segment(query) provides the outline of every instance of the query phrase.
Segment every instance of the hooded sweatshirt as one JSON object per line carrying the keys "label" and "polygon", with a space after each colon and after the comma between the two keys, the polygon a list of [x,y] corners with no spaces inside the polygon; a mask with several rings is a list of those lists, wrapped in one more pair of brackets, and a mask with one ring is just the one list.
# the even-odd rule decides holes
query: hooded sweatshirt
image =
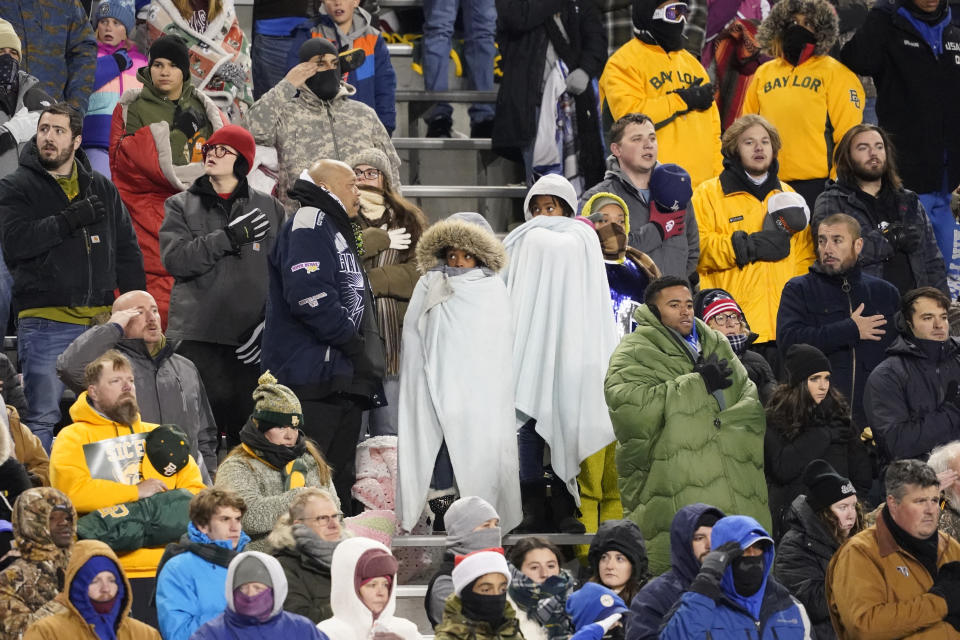
{"label": "hooded sweatshirt", "polygon": [[334,551],[331,569],[331,606],[333,610],[333,617],[320,623],[316,627],[333,640],[366,640],[378,632],[394,633],[404,640],[420,640],[420,635],[415,624],[405,619],[394,616],[396,604],[396,573],[392,577],[392,586],[387,604],[381,613],[375,618],[372,613],[361,600],[354,586],[356,563],[367,550],[375,549],[390,553],[387,547],[372,539],[361,537],[357,537],[341,542]]}
{"label": "hooded sweatshirt", "polygon": [[59,593],[63,586],[63,578],[70,556],[70,549],[63,549],[55,545],[50,535],[49,522],[52,511],[58,508],[66,510],[70,513],[75,526],[77,515],[69,499],[60,491],[49,486],[26,490],[14,506],[12,521],[15,547],[20,555],[0,573],[0,640],[16,640],[34,619],[34,613]]}
{"label": "hooded sweatshirt", "polygon": [[[709,637],[715,640],[804,640],[810,637],[810,622],[802,605],[781,585],[770,576],[774,555],[773,545],[769,543],[763,554],[764,572],[760,588],[750,596],[742,596],[735,590],[732,563],[726,569],[719,583],[723,596],[717,601],[697,592],[688,591],[681,597],[679,605],[668,619],[660,636],[663,640],[674,640]],[[756,520],[747,516],[726,516],[714,525],[711,537],[711,548],[717,548],[728,542],[735,541],[744,546],[761,537],[770,536]]]}
{"label": "hooded sweatshirt", "polygon": [[523,204],[523,209],[525,220],[530,221],[533,217],[528,206],[536,195],[550,195],[569,206],[570,213],[564,212],[564,216],[571,217],[575,215],[578,210],[576,192],[572,184],[563,176],[552,174],[548,174],[537,180],[528,191]]}
{"label": "hooded sweatshirt", "polygon": [[700,561],[693,555],[692,542],[698,520],[706,513],[710,513],[718,519],[724,517],[723,511],[702,503],[695,503],[679,509],[671,524],[670,535],[671,569],[648,582],[634,598],[630,605],[630,611],[626,618],[626,640],[655,640],[658,636],[663,619],[690,584],[700,569]]}
{"label": "hooded sweatshirt", "polygon": [[[82,540],[74,545],[66,572],[64,587],[57,599],[67,610],[45,618],[32,625],[23,636],[24,640],[59,640],[67,638],[82,640],[113,640],[101,629],[106,625],[114,631],[115,640],[160,640],[161,636],[155,629],[131,617],[132,595],[130,583],[113,551],[104,543],[94,540]],[[101,556],[113,562],[121,579],[118,585],[118,603],[109,614],[96,614],[86,592],[89,581],[88,572],[81,571],[88,561],[96,556]],[[83,594],[70,596],[71,592]]]}

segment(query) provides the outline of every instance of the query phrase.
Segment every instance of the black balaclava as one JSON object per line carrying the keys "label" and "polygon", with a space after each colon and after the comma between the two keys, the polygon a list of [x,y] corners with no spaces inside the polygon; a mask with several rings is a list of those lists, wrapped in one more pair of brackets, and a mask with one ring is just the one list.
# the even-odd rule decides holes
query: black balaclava
{"label": "black balaclava", "polygon": [[[333,69],[318,72],[306,80],[306,86],[321,100],[329,101],[336,97],[340,90],[341,78],[338,59],[337,66]],[[322,55],[330,54],[337,55],[337,50],[334,44],[322,37],[310,39],[303,43],[298,51],[299,62],[305,62],[317,55]]]}
{"label": "black balaclava", "polygon": [[756,593],[760,588],[763,582],[765,570],[764,565],[764,555],[757,556],[742,556],[734,561],[732,567],[734,586],[738,594],[745,597],[748,597]]}
{"label": "black balaclava", "polygon": [[658,4],[662,3],[662,0],[634,0],[632,7],[632,19],[635,35],[645,41],[644,35],[646,35],[667,52],[677,51],[683,48],[683,29],[686,22],[672,23],[661,20],[652,20],[652,15]]}
{"label": "black balaclava", "polygon": [[8,114],[12,117],[15,112],[19,90],[19,63],[12,55],[4,54],[0,56],[0,104]]}
{"label": "black balaclava", "polygon": [[472,620],[489,623],[493,629],[497,629],[504,618],[507,593],[505,592],[499,595],[483,595],[472,592],[476,579],[462,589],[460,596],[464,616]]}
{"label": "black balaclava", "polygon": [[801,58],[808,46],[811,54],[816,42],[816,35],[806,28],[797,24],[792,24],[785,29],[782,35],[782,39],[781,43],[784,59],[792,65],[796,66],[802,61]]}

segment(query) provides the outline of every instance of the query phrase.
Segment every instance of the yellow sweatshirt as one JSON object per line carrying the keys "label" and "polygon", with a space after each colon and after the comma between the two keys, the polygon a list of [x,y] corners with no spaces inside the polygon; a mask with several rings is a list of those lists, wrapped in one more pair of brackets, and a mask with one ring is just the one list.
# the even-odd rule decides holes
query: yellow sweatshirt
{"label": "yellow sweatshirt", "polygon": [[862,85],[857,76],[841,63],[829,56],[813,56],[795,68],[780,56],[760,66],[748,86],[741,114],[757,113],[771,122],[778,130],[784,145],[778,156],[780,165],[779,176],[783,181],[835,178],[836,172],[832,165],[833,149],[850,128],[861,123],[865,98]]}
{"label": "yellow sweatshirt", "polygon": [[[703,85],[711,81],[700,62],[685,50],[667,53],[660,46],[648,44],[634,38],[619,49],[609,58],[599,81],[601,103],[605,100],[615,120],[629,113],[638,112],[649,116],[655,124],[667,121],[676,114],[687,110],[686,102],[674,91],[691,86],[698,78]],[[659,163],[677,163],[689,172],[694,187],[700,183],[719,174],[722,169],[719,113],[715,103],[707,111],[691,111],[679,116],[657,129]]]}
{"label": "yellow sweatshirt", "polygon": [[[67,495],[80,515],[139,499],[137,485],[141,480],[141,462],[145,455],[143,438],[135,435],[148,433],[158,425],[139,421],[139,416],[131,427],[111,421],[91,407],[84,390],[70,408],[70,415],[74,422],[61,431],[54,442],[50,457],[50,484]],[[142,549],[121,555],[121,563],[130,577],[153,576],[164,547]],[[195,494],[205,488],[199,468],[191,455],[189,464],[173,476],[162,479],[169,489],[184,488]]]}

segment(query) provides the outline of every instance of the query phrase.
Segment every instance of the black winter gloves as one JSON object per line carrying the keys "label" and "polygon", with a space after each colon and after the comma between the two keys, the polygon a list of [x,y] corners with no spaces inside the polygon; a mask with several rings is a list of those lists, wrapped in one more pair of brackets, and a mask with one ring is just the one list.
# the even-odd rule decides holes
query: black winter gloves
{"label": "black winter gloves", "polygon": [[251,211],[234,219],[224,228],[231,242],[232,246],[236,249],[244,245],[250,244],[264,239],[269,231],[270,227],[269,219],[258,207]]}
{"label": "black winter gloves", "polygon": [[203,126],[204,120],[201,114],[191,108],[182,109],[178,106],[174,114],[173,125],[173,129],[183,132],[189,141]]}
{"label": "black winter gloves", "polygon": [[93,194],[82,200],[76,200],[59,213],[71,233],[79,229],[96,223],[103,219],[106,215],[106,209],[99,196]]}
{"label": "black winter gloves", "polygon": [[709,83],[705,85],[695,85],[682,89],[675,90],[676,92],[683,100],[690,111],[704,111],[710,108],[714,101],[714,89],[712,84]]}
{"label": "black winter gloves", "polygon": [[941,597],[946,601],[948,608],[948,616],[957,617],[960,613],[960,562],[955,561],[946,563],[939,568],[933,587],[931,587],[930,592]]}
{"label": "black winter gloves", "polygon": [[690,585],[689,590],[703,595],[716,601],[722,597],[722,591],[720,585],[723,574],[731,563],[742,555],[743,551],[738,542],[730,541],[719,547],[710,551],[704,558],[699,572]]}
{"label": "black winter gloves", "polygon": [[700,374],[703,380],[708,393],[712,393],[717,390],[725,389],[731,386],[732,382],[731,376],[733,372],[726,359],[719,359],[715,353],[710,355],[705,359],[701,358],[694,366],[694,372]]}
{"label": "black winter gloves", "polygon": [[731,239],[735,255],[736,264],[740,267],[758,261],[775,262],[787,257],[790,252],[790,235],[779,231],[769,230],[756,232],[749,234],[743,231],[737,231],[732,234]]}
{"label": "black winter gloves", "polygon": [[891,225],[882,231],[883,235],[895,250],[907,253],[911,253],[917,250],[920,246],[922,239],[922,233],[920,228],[915,225],[905,225],[899,222]]}
{"label": "black winter gloves", "polygon": [[118,69],[122,74],[122,72],[131,68],[134,63],[125,48],[120,48],[112,56],[118,65]]}

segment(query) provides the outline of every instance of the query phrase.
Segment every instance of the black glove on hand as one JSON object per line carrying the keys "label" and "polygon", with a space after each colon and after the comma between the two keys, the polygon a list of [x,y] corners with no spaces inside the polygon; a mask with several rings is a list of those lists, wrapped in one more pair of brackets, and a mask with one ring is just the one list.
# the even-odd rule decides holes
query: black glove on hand
{"label": "black glove on hand", "polygon": [[882,233],[895,250],[907,253],[911,253],[917,250],[920,246],[922,238],[922,233],[920,227],[913,225],[905,225],[901,223],[894,223],[886,228]]}
{"label": "black glove on hand", "polygon": [[742,231],[737,231],[732,234],[731,240],[735,254],[736,263],[740,267],[758,261],[775,262],[787,257],[790,252],[790,235],[778,230],[769,230],[748,234]]}
{"label": "black glove on hand", "polygon": [[681,89],[675,91],[685,102],[689,110],[694,111],[703,111],[709,109],[714,101],[714,89],[712,84],[709,83],[705,85],[696,85]]}
{"label": "black glove on hand", "polygon": [[946,601],[948,608],[948,615],[957,616],[960,612],[960,562],[955,561],[946,563],[939,568],[933,587],[931,587],[930,592],[941,597]]}
{"label": "black glove on hand", "polygon": [[174,114],[173,129],[178,130],[184,133],[188,140],[192,138],[199,131],[203,124],[203,118],[199,113],[192,109],[182,109],[178,106]]}
{"label": "black glove on hand", "polygon": [[126,49],[118,49],[112,56],[117,63],[119,71],[122,72],[132,67],[133,63]]}
{"label": "black glove on hand", "polygon": [[253,243],[264,239],[269,231],[270,225],[268,218],[259,208],[256,208],[232,221],[224,228],[234,248]]}
{"label": "black glove on hand", "polygon": [[71,232],[75,231],[80,228],[94,224],[103,219],[106,215],[106,208],[98,195],[89,195],[86,199],[76,201],[71,204],[60,213]]}
{"label": "black glove on hand", "polygon": [[831,421],[828,427],[831,434],[831,443],[838,444],[847,444],[852,439],[853,435],[852,427],[848,421],[841,419],[836,419]]}
{"label": "black glove on hand", "polygon": [[720,583],[724,573],[729,565],[742,555],[743,551],[738,542],[730,541],[719,547],[710,551],[704,558],[699,572],[690,585],[689,590],[706,596],[716,601],[723,597]]}
{"label": "black glove on hand", "polygon": [[727,360],[718,358],[717,354],[711,354],[704,361],[703,357],[694,367],[694,372],[698,373],[702,377],[708,393],[712,393],[717,390],[726,389],[732,385],[732,381],[731,377],[733,372],[729,366]]}

